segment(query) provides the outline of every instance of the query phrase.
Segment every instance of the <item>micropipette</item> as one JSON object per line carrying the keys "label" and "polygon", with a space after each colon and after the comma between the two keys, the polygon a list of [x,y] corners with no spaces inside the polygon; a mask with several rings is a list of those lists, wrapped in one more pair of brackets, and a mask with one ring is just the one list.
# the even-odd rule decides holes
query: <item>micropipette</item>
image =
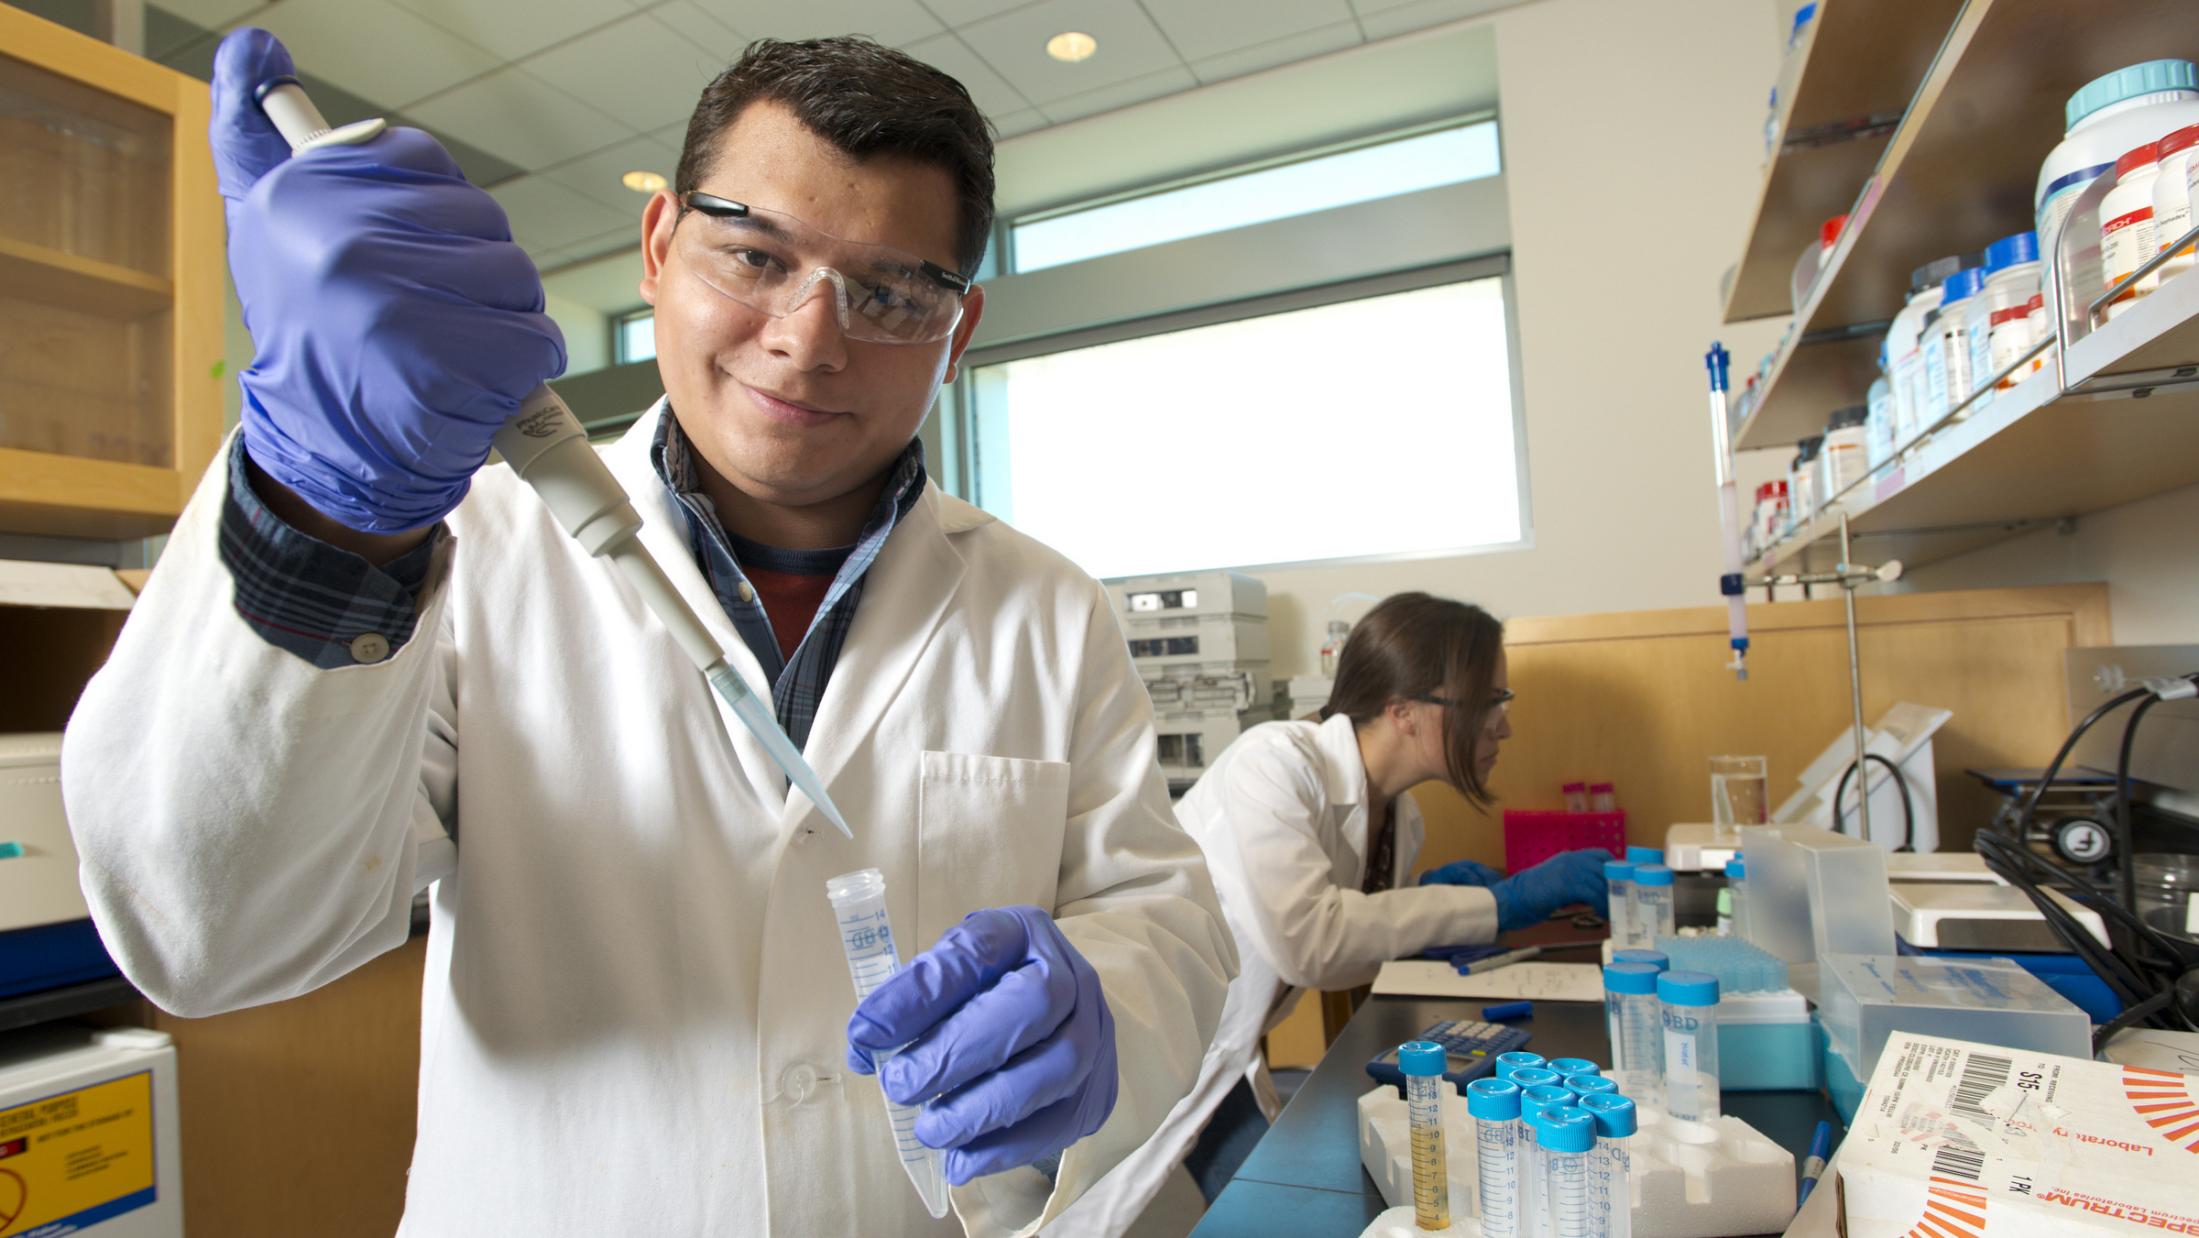
{"label": "micropipette", "polygon": [[[615,564],[717,693],[791,781],[831,823],[852,841],[852,830],[801,753],[777,723],[769,703],[753,693],[638,537],[643,522],[621,486],[587,441],[586,431],[564,402],[547,384],[538,385],[493,439],[495,447],[584,549]],[[261,83],[254,92],[261,109],[295,152],[331,145],[360,144],[382,133],[386,125],[379,117],[332,129],[293,76],[277,76]]]}
{"label": "micropipette", "polygon": [[[893,939],[884,898],[885,881],[879,869],[864,869],[827,880],[826,887],[859,1003],[900,969],[900,959]],[[920,1143],[914,1132],[918,1107],[900,1105],[886,1097],[885,1106],[895,1138],[897,1154],[930,1215],[937,1220],[947,1216],[948,1198],[940,1152]],[[873,1062],[880,1072],[898,1049],[872,1053]]]}

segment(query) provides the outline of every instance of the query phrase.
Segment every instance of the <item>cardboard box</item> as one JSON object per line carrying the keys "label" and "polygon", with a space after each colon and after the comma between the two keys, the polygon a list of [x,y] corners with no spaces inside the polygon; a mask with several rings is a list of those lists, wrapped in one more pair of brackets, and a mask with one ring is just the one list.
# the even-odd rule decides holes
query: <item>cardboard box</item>
{"label": "cardboard box", "polygon": [[1843,1233],[1858,1238],[1911,1234],[1945,1238],[2065,1238],[2074,1233],[2199,1235],[2199,1076],[1897,1032],[1889,1039],[1840,1151],[1838,1179]]}

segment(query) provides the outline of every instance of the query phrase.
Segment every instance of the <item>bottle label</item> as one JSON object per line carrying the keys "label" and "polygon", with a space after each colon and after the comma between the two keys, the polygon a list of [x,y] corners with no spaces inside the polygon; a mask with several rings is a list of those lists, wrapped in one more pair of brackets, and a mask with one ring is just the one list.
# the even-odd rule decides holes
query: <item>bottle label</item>
{"label": "bottle label", "polygon": [[[2102,224],[2102,254],[2103,288],[2111,287],[2125,279],[2156,252],[2151,205],[2146,205],[2109,219]],[[2116,299],[2120,301],[2134,298],[2138,290],[2134,288]]]}

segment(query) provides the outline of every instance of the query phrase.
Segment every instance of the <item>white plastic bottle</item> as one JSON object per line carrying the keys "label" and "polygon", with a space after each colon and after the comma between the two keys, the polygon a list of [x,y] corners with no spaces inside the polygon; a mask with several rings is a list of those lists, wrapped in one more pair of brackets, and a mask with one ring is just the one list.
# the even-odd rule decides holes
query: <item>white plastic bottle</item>
{"label": "white plastic bottle", "polygon": [[1894,434],[1896,447],[1904,446],[1920,425],[1919,414],[1924,392],[1924,358],[1919,346],[1924,317],[1941,304],[1944,280],[1967,264],[1961,256],[1947,256],[1921,266],[1913,272],[1906,304],[1892,321],[1884,344],[1890,369],[1894,412]]}
{"label": "white plastic bottle", "polygon": [[1820,453],[1823,481],[1822,492],[1816,496],[1821,506],[1834,502],[1846,490],[1868,475],[1869,469],[1866,423],[1868,410],[1861,405],[1835,411],[1828,423]]}
{"label": "white plastic bottle", "polygon": [[1885,355],[1883,344],[1880,355],[1880,373],[1868,387],[1866,401],[1866,435],[1868,464],[1874,470],[1894,454],[1897,430],[1894,419],[1890,382],[1885,372]]}
{"label": "white plastic bottle", "polygon": [[1788,478],[1790,513],[1797,527],[1805,524],[1815,516],[1817,508],[1815,489],[1816,461],[1823,439],[1819,435],[1802,439],[1798,444],[1797,453],[1790,464]]}
{"label": "white plastic bottle", "polygon": [[1931,427],[1969,396],[1967,327],[1968,301],[1982,284],[1983,267],[1970,267],[1957,272],[1945,282],[1942,303],[1925,332],[1927,391],[1919,430]]}
{"label": "white plastic bottle", "polygon": [[[2104,75],[2074,93],[2065,106],[2065,136],[2042,163],[2034,194],[2036,230],[2042,253],[2054,254],[2058,228],[2077,195],[2095,178],[2110,171],[2117,157],[2140,143],[2157,141],[2162,135],[2199,122],[2199,68],[2188,60],[2167,59],[2141,63]],[[2086,300],[2101,289],[2087,291]]]}
{"label": "white plastic bottle", "polygon": [[[2019,356],[2024,349],[2018,346],[2003,360],[1997,359],[1993,344],[1993,331],[2009,323],[2028,324],[2025,309],[2031,296],[2039,293],[2041,266],[2038,257],[2035,233],[2026,231],[2001,239],[1986,249],[1984,284],[1969,315],[1968,331],[1969,363],[1974,382],[1982,384]],[[2012,335],[2007,339],[2012,345],[2016,338]]]}
{"label": "white plastic bottle", "polygon": [[[2100,290],[2110,289],[2132,275],[2139,266],[2156,255],[2152,189],[2158,174],[2156,145],[2150,141],[2123,154],[2114,165],[2115,184],[2102,201],[2100,209],[2101,249]],[[2111,320],[2134,305],[2138,299],[2150,293],[2157,282],[2154,274],[2149,274],[2105,306],[2105,316]]]}
{"label": "white plastic bottle", "polygon": [[[2191,125],[2168,134],[2157,143],[2157,174],[2153,189],[2156,244],[2158,249],[2167,249],[2171,243],[2191,229],[2192,217],[2189,179],[2192,157],[2199,152],[2199,125]],[[2164,280],[2191,268],[2195,262],[2195,247],[2187,243],[2155,273],[2159,280]]]}

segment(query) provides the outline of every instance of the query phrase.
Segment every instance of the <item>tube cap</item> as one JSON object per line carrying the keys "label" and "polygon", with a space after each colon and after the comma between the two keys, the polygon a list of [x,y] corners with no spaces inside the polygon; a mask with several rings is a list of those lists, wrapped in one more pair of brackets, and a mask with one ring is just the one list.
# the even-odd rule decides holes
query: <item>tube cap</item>
{"label": "tube cap", "polygon": [[1523,1089],[1521,1102],[1523,1115],[1534,1121],[1539,1121],[1548,1110],[1558,1107],[1571,1106],[1575,1098],[1574,1094],[1565,1088],[1553,1086],[1536,1086]]}
{"label": "tube cap", "polygon": [[1586,1096],[1604,1093],[1616,1093],[1618,1085],[1613,1079],[1600,1075],[1578,1074],[1566,1077],[1564,1086],[1578,1096]]}
{"label": "tube cap", "polygon": [[1594,1117],[1597,1133],[1600,1137],[1616,1139],[1630,1137],[1638,1131],[1638,1120],[1635,1102],[1626,1097],[1609,1094],[1600,1094],[1582,1097],[1577,1106]]}
{"label": "tube cap", "polygon": [[1521,1111],[1521,1089],[1513,1082],[1490,1078],[1472,1081],[1467,1088],[1467,1102],[1469,1115],[1478,1119],[1497,1121],[1513,1120],[1519,1118]]}
{"label": "tube cap", "polygon": [[2173,90],[2199,88],[2199,68],[2188,60],[2164,59],[2136,64],[2105,75],[2082,87],[2070,97],[2065,106],[2065,129],[2074,129],[2084,118],[2103,108],[2141,95]]}
{"label": "tube cap", "polygon": [[1631,881],[1635,866],[1630,862],[1622,860],[1612,860],[1604,862],[1603,871],[1607,882]]}
{"label": "tube cap", "polygon": [[1727,861],[1725,868],[1725,875],[1731,880],[1746,880],[1745,861],[1743,857],[1737,856]]}
{"label": "tube cap", "polygon": [[1599,1074],[1600,1070],[1596,1063],[1584,1058],[1570,1057],[1549,1060],[1548,1068],[1563,1077],[1579,1074]]}
{"label": "tube cap", "polygon": [[1664,857],[1661,849],[1635,846],[1627,846],[1625,859],[1636,864],[1663,864]]}
{"label": "tube cap", "polygon": [[[2036,232],[2024,231],[1994,242],[1986,250],[1985,267],[1988,277],[2004,269],[2039,260]],[[2199,125],[2192,130],[2199,137]]]}
{"label": "tube cap", "polygon": [[1545,1060],[1542,1055],[1524,1051],[1512,1051],[1498,1055],[1496,1062],[1496,1077],[1501,1080],[1509,1080],[1515,1070],[1526,1068],[1540,1068]]}
{"label": "tube cap", "polygon": [[1969,267],[1955,273],[1943,283],[1943,293],[1942,310],[1976,293],[1983,284],[1983,267]]}
{"label": "tube cap", "polygon": [[1819,234],[1819,246],[1828,248],[1835,245],[1847,222],[1848,215],[1842,214],[1824,220],[1821,224]]}
{"label": "tube cap", "polygon": [[1546,1110],[1535,1129],[1538,1144],[1545,1149],[1561,1153],[1581,1153],[1593,1149],[1596,1130],[1595,1119],[1585,1110],[1571,1103]]}
{"label": "tube cap", "polygon": [[1529,1067],[1513,1071],[1510,1081],[1525,1089],[1540,1087],[1557,1087],[1562,1084],[1562,1076],[1555,1071],[1540,1067]]}
{"label": "tube cap", "polygon": [[1635,872],[1636,885],[1652,887],[1670,887],[1673,883],[1674,877],[1671,869],[1660,863],[1637,865]]}
{"label": "tube cap", "polygon": [[1635,948],[1614,952],[1613,963],[1639,963],[1651,965],[1658,972],[1670,969],[1669,956],[1664,952],[1652,949]]}
{"label": "tube cap", "polygon": [[1616,962],[1603,967],[1603,985],[1608,993],[1647,995],[1656,993],[1656,981],[1661,969],[1652,964],[1640,962]]}
{"label": "tube cap", "polygon": [[1439,1076],[1443,1074],[1446,1066],[1446,1054],[1442,1045],[1429,1041],[1412,1041],[1399,1045],[1397,1055],[1400,1071],[1410,1077]]}
{"label": "tube cap", "polygon": [[1687,971],[1667,971],[1657,978],[1657,992],[1660,1000],[1673,1005],[1696,1007],[1716,1006],[1719,1000],[1719,987],[1716,977],[1706,973]]}

